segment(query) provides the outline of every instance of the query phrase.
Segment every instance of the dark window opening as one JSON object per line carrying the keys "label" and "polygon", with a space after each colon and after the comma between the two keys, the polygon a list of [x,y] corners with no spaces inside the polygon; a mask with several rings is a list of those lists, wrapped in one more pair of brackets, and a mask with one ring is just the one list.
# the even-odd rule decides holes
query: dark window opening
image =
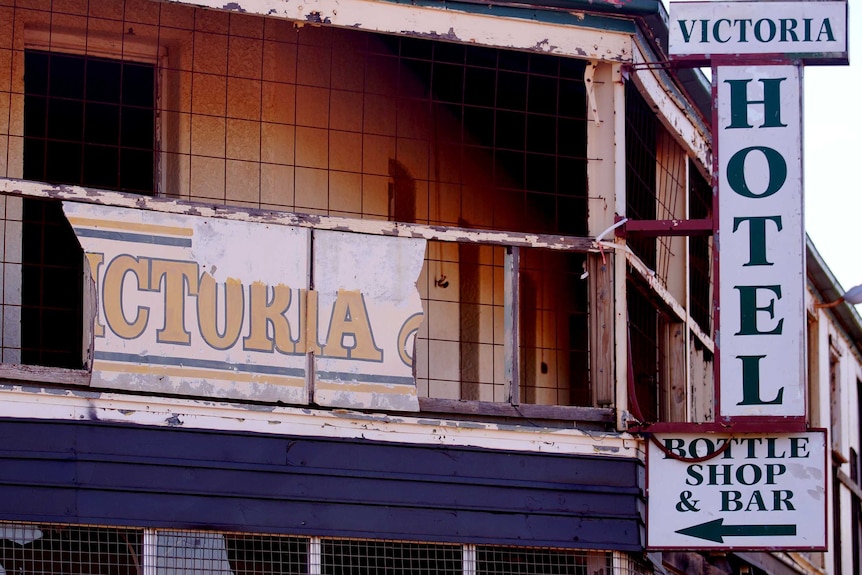
{"label": "dark window opening", "polygon": [[[155,69],[153,65],[74,55],[27,50],[25,54],[24,143],[24,179],[70,184],[150,195],[154,194],[155,138]],[[83,255],[74,233],[63,215],[60,203],[27,198],[24,202],[21,331],[22,363],[79,369],[83,364]]]}
{"label": "dark window opening", "polygon": [[138,575],[143,560],[142,545],[143,533],[139,530],[115,528],[64,526],[8,525],[3,530],[3,536],[8,538],[0,539],[0,565],[6,573],[62,573],[66,575]]}
{"label": "dark window opening", "polygon": [[639,410],[642,422],[657,422],[662,416],[662,387],[663,347],[662,336],[665,320],[663,314],[649,298],[645,288],[641,287],[637,281],[629,280],[627,291],[627,299],[631,376],[634,381],[635,393],[633,411],[636,415]]}
{"label": "dark window opening", "polygon": [[558,252],[538,249],[522,249],[520,275],[521,378],[520,399],[525,403],[592,406],[588,334],[589,283],[581,278],[586,265],[587,254]]}
{"label": "dark window opening", "polygon": [[[625,131],[626,149],[626,215],[630,218],[640,220],[655,220],[657,216],[657,186],[656,147],[657,121],[654,112],[640,94],[633,82],[626,82],[625,105],[626,127]],[[627,244],[650,269],[656,270],[656,239],[649,237],[629,238]]]}
{"label": "dark window opening", "polygon": [[321,544],[322,565],[321,570],[323,575],[405,575],[409,574],[462,575],[462,550],[460,546],[416,543],[361,540],[323,540]]}
{"label": "dark window opening", "polygon": [[[402,83],[417,82],[425,87],[427,100],[413,104],[430,107],[432,115],[441,108],[463,125],[457,134],[441,126],[436,136],[447,139],[448,149],[440,152],[450,164],[463,164],[468,156],[474,162],[487,162],[482,169],[465,169],[458,179],[464,205],[482,200],[475,189],[489,184],[475,178],[490,173],[496,198],[495,205],[488,206],[490,217],[486,222],[464,221],[471,227],[541,233],[557,233],[582,236],[587,234],[586,92],[583,77],[586,62],[542,54],[532,54],[406,38],[386,38],[385,43],[395,57],[389,57],[389,69],[398,70]],[[404,216],[398,205],[409,200],[396,198],[392,217]]]}
{"label": "dark window opening", "polygon": [[[689,240],[690,254],[690,312],[693,319],[707,335],[711,335],[712,317],[712,281],[711,238],[707,236],[691,236]],[[705,219],[712,216],[712,188],[710,182],[700,174],[693,162],[689,162],[689,218],[694,219]]]}
{"label": "dark window opening", "polygon": [[[224,544],[232,573],[236,575],[306,575],[308,571],[308,540],[303,538],[246,534],[224,534]],[[217,533],[208,535],[218,537]]]}
{"label": "dark window opening", "polygon": [[478,546],[476,552],[476,575],[586,575],[594,573],[609,573],[613,571],[612,557],[611,553],[561,550],[510,548]]}

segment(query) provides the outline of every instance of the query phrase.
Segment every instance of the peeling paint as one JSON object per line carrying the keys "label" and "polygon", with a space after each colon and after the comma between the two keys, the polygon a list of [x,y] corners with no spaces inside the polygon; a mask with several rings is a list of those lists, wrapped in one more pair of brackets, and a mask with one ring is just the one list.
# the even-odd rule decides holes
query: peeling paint
{"label": "peeling paint", "polygon": [[359,220],[335,216],[310,215],[288,212],[267,211],[227,206],[202,204],[160,197],[144,197],[118,192],[112,192],[75,186],[53,186],[40,183],[0,178],[0,194],[18,196],[46,198],[100,205],[133,208],[156,212],[287,226],[292,226],[384,236],[511,246],[529,247],[568,251],[599,252],[592,238],[543,234],[516,233],[416,224],[395,223],[383,220]]}
{"label": "peeling paint", "polygon": [[330,17],[321,17],[321,13],[318,11],[312,11],[305,16],[306,20],[313,23],[324,24],[332,24]]}
{"label": "peeling paint", "polygon": [[[281,406],[274,407],[271,413],[258,413],[239,404],[217,401],[111,393],[103,393],[89,399],[68,394],[64,396],[47,393],[47,387],[0,384],[0,417],[64,420],[83,420],[89,417],[126,424],[249,432],[288,437],[366,438],[370,440],[417,444],[443,444],[526,452],[542,451],[551,453],[591,455],[598,457],[640,457],[639,448],[643,443],[629,435],[609,433],[595,434],[572,428],[552,429],[491,423],[431,420],[402,416],[394,417],[383,414],[358,413],[347,410],[326,410]],[[602,449],[595,450],[597,442],[602,444]]]}
{"label": "peeling paint", "polygon": [[450,27],[448,31],[444,33],[439,33],[435,30],[431,30],[427,32],[405,30],[401,30],[400,33],[409,36],[442,40],[453,41],[459,41],[461,40],[455,32],[453,27]]}
{"label": "peeling paint", "polygon": [[172,417],[165,419],[165,421],[169,426],[173,427],[178,426],[182,426],[184,423],[178,416],[177,414],[173,414]]}
{"label": "peeling paint", "polygon": [[552,53],[557,51],[558,46],[551,45],[548,38],[546,38],[536,43],[532,49],[536,51]]}

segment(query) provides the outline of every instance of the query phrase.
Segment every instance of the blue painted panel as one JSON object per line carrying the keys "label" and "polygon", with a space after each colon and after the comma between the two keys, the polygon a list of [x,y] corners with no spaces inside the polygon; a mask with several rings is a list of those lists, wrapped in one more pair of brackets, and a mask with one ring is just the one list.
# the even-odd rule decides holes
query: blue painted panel
{"label": "blue painted panel", "polygon": [[596,549],[640,551],[641,514],[640,465],[636,460],[557,455],[307,437],[291,437],[108,424],[92,422],[0,420],[0,520],[89,523],[129,526],[213,529],[289,534]]}

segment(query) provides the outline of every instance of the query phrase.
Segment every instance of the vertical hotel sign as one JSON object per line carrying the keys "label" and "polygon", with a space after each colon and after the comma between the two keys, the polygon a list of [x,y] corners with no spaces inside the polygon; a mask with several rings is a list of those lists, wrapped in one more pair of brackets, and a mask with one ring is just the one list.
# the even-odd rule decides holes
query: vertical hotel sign
{"label": "vertical hotel sign", "polygon": [[804,418],[805,414],[805,243],[803,213],[802,164],[802,64],[847,63],[847,2],[818,1],[802,2],[760,2],[684,2],[671,4],[669,53],[673,59],[695,65],[712,64],[715,95],[713,126],[717,170],[719,270],[719,318],[717,326],[719,349],[719,418],[750,417]]}

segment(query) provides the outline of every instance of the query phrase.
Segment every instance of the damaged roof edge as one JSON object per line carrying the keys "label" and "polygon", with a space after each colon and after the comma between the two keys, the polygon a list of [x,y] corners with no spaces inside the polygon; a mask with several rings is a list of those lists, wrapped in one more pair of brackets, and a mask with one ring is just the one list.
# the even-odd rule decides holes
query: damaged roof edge
{"label": "damaged roof edge", "polygon": [[[524,0],[514,1],[482,0],[465,0],[469,2],[485,4],[518,6],[523,7],[528,6],[538,8],[555,8],[570,11],[583,11],[630,16],[644,16],[664,14],[664,20],[667,21],[667,14],[660,0]],[[440,2],[445,4],[446,0]]]}
{"label": "damaged roof edge", "polygon": [[[667,57],[669,26],[669,15],[663,3],[659,0],[458,0],[454,1],[440,0],[425,0],[424,5],[438,5],[457,9],[469,4],[480,5],[489,9],[493,7],[517,9],[532,8],[536,10],[591,13],[601,15],[636,18],[642,30],[642,35],[651,45],[659,60],[666,61]],[[711,84],[700,69],[684,67],[676,69],[675,76],[682,91],[690,97],[705,124],[711,124],[712,106]],[[387,0],[401,2],[407,0]],[[496,11],[496,15],[505,15]],[[602,23],[607,25],[607,19]]]}

